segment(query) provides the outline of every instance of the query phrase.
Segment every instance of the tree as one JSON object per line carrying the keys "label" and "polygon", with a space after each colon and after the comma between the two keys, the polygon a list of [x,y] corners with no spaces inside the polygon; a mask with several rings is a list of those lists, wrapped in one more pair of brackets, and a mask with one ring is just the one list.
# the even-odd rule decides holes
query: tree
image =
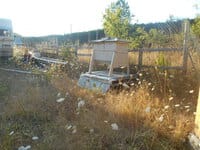
{"label": "tree", "polygon": [[135,28],[135,32],[134,30],[130,38],[131,43],[130,46],[132,48],[140,48],[145,47],[146,43],[148,39],[148,34],[144,29],[144,28],[137,26]]}
{"label": "tree", "polygon": [[110,7],[106,9],[105,13],[103,17],[103,21],[104,31],[107,36],[111,37],[115,37],[119,38],[128,39],[128,36],[131,19],[131,15],[128,3],[127,4],[126,0],[119,0],[115,3],[111,3]]}
{"label": "tree", "polygon": [[165,46],[163,45],[167,42],[167,38],[166,35],[164,35],[162,31],[152,28],[152,30],[151,28],[148,34],[148,42],[151,46],[152,47],[156,47]]}
{"label": "tree", "polygon": [[196,36],[200,37],[200,17],[197,17],[192,25],[192,29]]}

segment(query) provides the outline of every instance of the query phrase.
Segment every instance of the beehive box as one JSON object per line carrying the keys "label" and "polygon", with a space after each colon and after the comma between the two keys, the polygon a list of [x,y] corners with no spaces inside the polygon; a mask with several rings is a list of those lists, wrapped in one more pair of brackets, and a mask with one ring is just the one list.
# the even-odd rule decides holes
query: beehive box
{"label": "beehive box", "polygon": [[123,66],[128,66],[128,42],[124,40],[116,39],[118,38],[112,39],[105,38],[107,39],[96,40],[92,42],[93,44],[93,61],[103,62],[104,63],[111,64],[112,61],[113,63],[113,68]]}

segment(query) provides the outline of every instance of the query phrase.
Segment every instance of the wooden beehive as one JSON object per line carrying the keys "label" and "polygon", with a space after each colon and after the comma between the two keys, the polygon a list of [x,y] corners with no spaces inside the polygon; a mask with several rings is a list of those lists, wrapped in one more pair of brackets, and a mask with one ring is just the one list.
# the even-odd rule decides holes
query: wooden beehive
{"label": "wooden beehive", "polygon": [[128,42],[124,40],[116,39],[118,38],[113,39],[109,39],[105,38],[107,39],[96,40],[92,42],[93,44],[93,52],[90,64],[89,72],[93,71],[92,70],[92,67],[95,61],[96,61],[108,64],[110,65],[110,69],[109,73],[111,76],[113,68],[116,68],[122,66],[129,68],[128,55]]}

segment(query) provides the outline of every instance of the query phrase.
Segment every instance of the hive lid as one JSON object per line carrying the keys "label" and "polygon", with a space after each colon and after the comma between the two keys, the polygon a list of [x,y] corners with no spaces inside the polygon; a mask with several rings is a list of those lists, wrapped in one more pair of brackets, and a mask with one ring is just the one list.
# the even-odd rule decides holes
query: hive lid
{"label": "hive lid", "polygon": [[108,42],[117,42],[130,43],[126,40],[117,38],[113,38],[105,37],[107,38],[98,39],[100,40],[95,40],[91,41],[91,43],[95,43]]}

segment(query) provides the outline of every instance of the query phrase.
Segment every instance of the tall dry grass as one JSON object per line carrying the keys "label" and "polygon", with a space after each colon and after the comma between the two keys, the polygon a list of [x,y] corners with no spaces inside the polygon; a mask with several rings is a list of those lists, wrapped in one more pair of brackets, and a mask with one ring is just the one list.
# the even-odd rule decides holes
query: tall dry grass
{"label": "tall dry grass", "polygon": [[[79,63],[72,60],[65,68],[53,66],[47,73],[47,78],[10,74],[3,72],[0,73],[0,87],[7,87],[4,95],[0,95],[4,102],[4,113],[0,115],[0,149],[16,149],[22,145],[31,145],[32,149],[96,149],[124,149],[147,150],[165,149],[168,150],[187,150],[187,134],[193,130],[197,96],[198,90],[197,76],[195,71],[190,66],[187,74],[177,71],[164,71],[156,69],[150,70],[145,70],[138,72],[138,78],[132,84],[129,89],[118,91],[114,90],[105,94],[80,88],[77,85],[77,76],[81,74],[80,70],[84,71],[84,67],[77,67]],[[82,108],[78,108],[78,103],[83,100],[85,104]],[[118,130],[113,130],[111,126],[115,122],[118,126]],[[58,104],[57,99],[61,97],[66,99]],[[33,135],[39,137],[37,141],[32,140]],[[197,56],[194,63],[199,63]]]}
{"label": "tall dry grass", "polygon": [[[167,100],[157,95],[159,92],[152,91],[147,80],[141,85],[128,91],[117,93],[114,91],[104,95],[91,91],[80,89],[74,85],[72,89],[70,95],[75,95],[85,100],[87,104],[85,109],[81,111],[80,116],[79,124],[82,124],[78,127],[88,130],[94,128],[102,136],[107,140],[104,140],[97,138],[98,147],[125,149],[129,148],[142,149],[187,149],[186,142],[188,133],[193,130],[194,115],[195,107],[191,104],[196,101],[196,96],[197,90],[194,94],[189,93],[190,88],[181,93],[185,98],[177,96],[172,97],[169,93]],[[121,130],[116,134],[111,130],[110,125],[112,123],[117,123]],[[60,84],[56,87],[63,87]]]}

